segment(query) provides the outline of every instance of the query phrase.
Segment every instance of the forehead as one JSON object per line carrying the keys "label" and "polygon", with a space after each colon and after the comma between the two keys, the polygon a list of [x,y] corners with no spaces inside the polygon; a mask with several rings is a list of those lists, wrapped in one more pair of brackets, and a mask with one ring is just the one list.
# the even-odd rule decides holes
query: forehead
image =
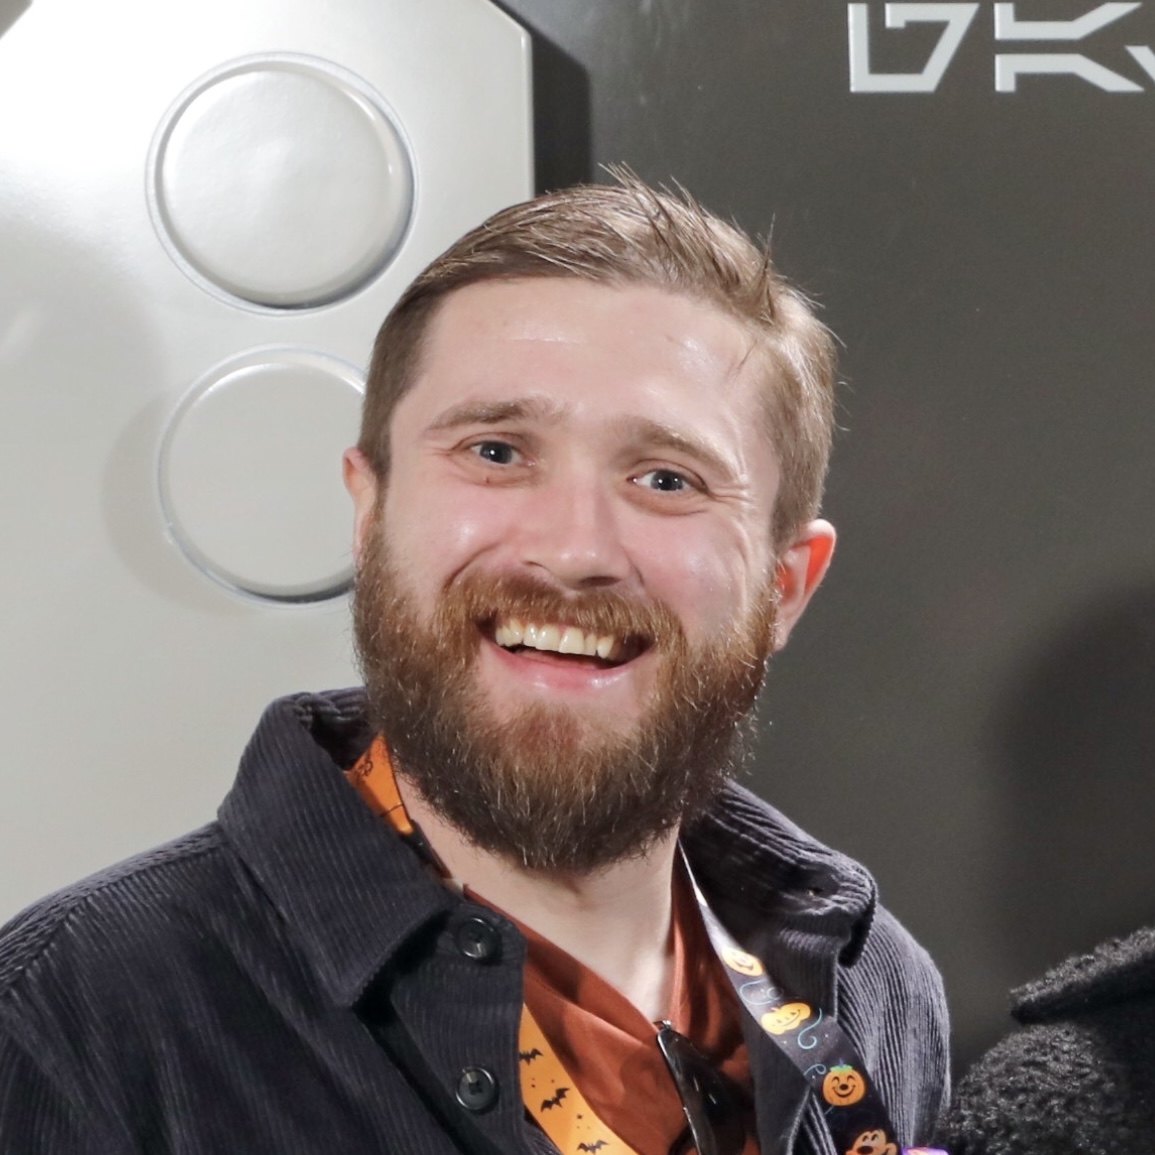
{"label": "forehead", "polygon": [[505,400],[534,395],[565,417],[607,417],[624,412],[709,425],[764,429],[761,417],[766,365],[744,325],[715,306],[651,286],[605,285],[567,277],[482,282],[453,292],[441,303],[429,326],[410,398],[424,412],[461,403]]}

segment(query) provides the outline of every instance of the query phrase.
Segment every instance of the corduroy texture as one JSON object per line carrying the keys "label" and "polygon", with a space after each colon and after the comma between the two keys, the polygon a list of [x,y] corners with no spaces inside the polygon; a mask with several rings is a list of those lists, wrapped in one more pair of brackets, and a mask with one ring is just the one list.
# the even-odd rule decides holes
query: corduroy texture
{"label": "corduroy texture", "polygon": [[[525,1117],[518,1090],[517,1045],[525,942],[514,926],[491,911],[460,898],[431,878],[394,834],[367,809],[341,774],[368,743],[360,691],[286,698],[269,707],[243,758],[238,779],[213,825],[52,896],[16,919],[0,936],[0,1151],[5,1155],[304,1155],[429,1155],[549,1152],[550,1143]],[[782,983],[803,998],[836,1007],[884,1093],[903,1142],[926,1139],[946,1091],[945,1011],[938,976],[923,953],[875,902],[873,883],[862,868],[814,841],[737,787],[687,837],[688,853],[712,904],[740,941],[767,959]],[[748,1032],[763,1155],[834,1154],[800,1076],[757,1029]],[[463,954],[454,934],[467,917],[487,918],[500,936],[499,957],[478,961]],[[497,1083],[497,1100],[484,1114],[466,1111],[454,1095],[466,1067],[484,1067]]]}
{"label": "corduroy texture", "polygon": [[997,1044],[963,1079],[943,1137],[954,1155],[1127,1155],[1155,1151],[1155,929],[1146,929],[1126,938],[1105,943],[1090,954],[1073,958],[1013,994],[1013,1015],[1024,1026]]}

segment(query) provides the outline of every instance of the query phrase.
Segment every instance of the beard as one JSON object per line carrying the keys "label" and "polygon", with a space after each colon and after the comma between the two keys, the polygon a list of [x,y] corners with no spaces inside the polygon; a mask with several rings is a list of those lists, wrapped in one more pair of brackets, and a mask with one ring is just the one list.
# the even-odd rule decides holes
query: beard
{"label": "beard", "polygon": [[[400,777],[473,845],[538,872],[588,874],[627,859],[645,855],[658,839],[706,809],[744,762],[753,730],[753,713],[772,645],[776,598],[772,585],[765,593],[762,609],[710,642],[691,647],[675,614],[665,605],[602,589],[570,594],[527,576],[462,574],[447,585],[429,622],[423,622],[388,547],[379,515],[365,538],[354,591],[353,620],[359,662],[366,686],[370,722],[384,735]],[[597,711],[546,702],[529,703],[512,718],[498,719],[475,675],[478,650],[496,621],[516,617],[523,621],[563,623],[628,641],[636,649],[653,650],[659,668],[640,720],[624,733],[597,719]]]}

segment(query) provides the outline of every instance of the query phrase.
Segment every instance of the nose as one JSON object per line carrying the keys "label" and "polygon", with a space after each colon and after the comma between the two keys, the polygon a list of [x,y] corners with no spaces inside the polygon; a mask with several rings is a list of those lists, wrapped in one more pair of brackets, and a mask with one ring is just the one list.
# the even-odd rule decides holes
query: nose
{"label": "nose", "polygon": [[550,577],[563,586],[576,590],[611,585],[628,581],[633,571],[618,511],[612,496],[597,480],[568,473],[536,487],[523,508],[518,538],[518,550],[522,564]]}

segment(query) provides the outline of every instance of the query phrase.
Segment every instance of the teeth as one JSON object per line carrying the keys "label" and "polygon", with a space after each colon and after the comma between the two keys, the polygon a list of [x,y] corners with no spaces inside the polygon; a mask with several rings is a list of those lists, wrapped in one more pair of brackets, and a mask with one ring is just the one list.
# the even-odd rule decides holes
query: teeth
{"label": "teeth", "polygon": [[520,644],[524,636],[524,627],[517,619],[511,620],[496,627],[495,634],[495,640],[499,646],[508,648]]}
{"label": "teeth", "polygon": [[559,640],[558,652],[565,654],[584,654],[585,636],[583,632],[573,627],[567,627]]}
{"label": "teeth", "polygon": [[618,640],[612,635],[599,636],[572,626],[544,625],[533,623],[524,623],[517,619],[510,619],[496,626],[494,636],[498,645],[508,648],[520,645],[545,651],[610,659],[621,650]]}

